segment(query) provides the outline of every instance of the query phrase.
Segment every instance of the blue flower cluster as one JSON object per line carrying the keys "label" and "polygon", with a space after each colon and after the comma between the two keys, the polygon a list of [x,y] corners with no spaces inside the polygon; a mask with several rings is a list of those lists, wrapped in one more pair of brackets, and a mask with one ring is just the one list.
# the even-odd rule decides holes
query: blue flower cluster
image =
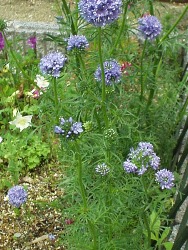
{"label": "blue flower cluster", "polygon": [[162,190],[163,189],[171,189],[174,185],[174,176],[172,172],[166,169],[163,169],[159,171],[155,174],[156,179],[155,177],[156,182],[158,182]]}
{"label": "blue flower cluster", "polygon": [[[106,85],[112,85],[114,83],[118,83],[120,81],[122,73],[121,71],[121,67],[116,60],[108,60],[103,63],[104,66],[105,80]],[[99,81],[103,80],[102,79],[102,71],[100,66],[99,66],[96,71],[94,75],[96,80]]]}
{"label": "blue flower cluster", "polygon": [[118,18],[121,12],[122,0],[81,0],[78,6],[82,17],[88,22],[96,26],[100,26],[98,27],[104,26],[111,23]]}
{"label": "blue flower cluster", "polygon": [[138,20],[139,25],[138,28],[139,34],[145,39],[152,40],[156,39],[157,36],[159,36],[162,30],[162,26],[160,22],[157,18],[157,17],[151,15],[147,15],[140,18]]}
{"label": "blue flower cluster", "polygon": [[54,131],[56,134],[60,134],[64,136],[66,137],[64,138],[74,139],[80,135],[83,131],[82,123],[80,122],[74,122],[71,116],[69,119],[65,120],[64,118],[60,118],[60,124],[59,126],[55,126]]}
{"label": "blue flower cluster", "polygon": [[18,185],[16,186],[15,186],[9,189],[8,194],[8,198],[9,202],[12,206],[17,207],[19,208],[22,204],[26,202],[27,198],[27,193],[23,187],[19,185]]}
{"label": "blue flower cluster", "polygon": [[124,168],[127,173],[136,173],[139,175],[141,175],[145,173],[149,167],[153,168],[155,170],[159,169],[160,159],[156,154],[153,149],[153,145],[151,143],[145,142],[141,142],[137,145],[139,146],[135,149],[131,148],[127,159],[123,164]]}
{"label": "blue flower cluster", "polygon": [[103,176],[107,175],[110,171],[110,168],[104,163],[100,164],[99,163],[95,169],[96,172]]}
{"label": "blue flower cluster", "polygon": [[84,49],[88,48],[89,44],[87,38],[85,36],[81,35],[71,35],[69,39],[68,40],[67,50],[70,51],[74,49],[80,50],[84,50]]}
{"label": "blue flower cluster", "polygon": [[151,143],[145,142],[140,142],[137,148],[135,149],[131,148],[130,152],[127,159],[123,164],[124,170],[128,173],[135,173],[139,175],[141,175],[145,173],[148,169],[150,167],[154,170],[158,170],[155,175],[155,181],[159,184],[162,189],[171,189],[174,185],[174,177],[173,173],[166,169],[159,170],[160,160],[160,159],[156,154],[153,149],[153,145]]}
{"label": "blue flower cluster", "polygon": [[56,78],[58,78],[60,75],[61,71],[64,66],[67,59],[62,53],[58,52],[51,52],[42,58],[41,59],[39,66],[41,71],[43,74],[47,74],[52,76]]}

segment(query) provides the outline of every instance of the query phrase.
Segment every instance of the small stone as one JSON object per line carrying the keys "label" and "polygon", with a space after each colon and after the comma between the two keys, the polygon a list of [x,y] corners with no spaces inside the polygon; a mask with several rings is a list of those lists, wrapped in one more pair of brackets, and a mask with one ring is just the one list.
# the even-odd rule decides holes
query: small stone
{"label": "small stone", "polygon": [[15,233],[14,236],[16,238],[20,238],[21,237],[21,233]]}

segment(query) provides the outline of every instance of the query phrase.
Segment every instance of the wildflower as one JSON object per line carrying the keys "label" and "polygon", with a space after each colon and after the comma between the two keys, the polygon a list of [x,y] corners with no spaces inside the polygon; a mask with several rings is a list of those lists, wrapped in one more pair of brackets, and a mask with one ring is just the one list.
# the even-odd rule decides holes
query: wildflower
{"label": "wildflower", "polygon": [[154,168],[152,169],[157,170],[159,167],[160,163],[160,159],[156,154],[154,151],[153,146],[151,143],[147,142],[141,142],[137,145],[139,146],[135,149],[131,147],[130,152],[127,159],[123,164],[124,168],[127,173],[136,173],[139,175],[141,175],[145,173],[149,167]]}
{"label": "wildflower", "polygon": [[110,168],[104,163],[100,164],[99,163],[95,169],[96,172],[103,176],[107,175],[110,171]]}
{"label": "wildflower", "polygon": [[138,167],[128,159],[128,160],[123,163],[124,170],[128,173],[136,173],[138,168]]}
{"label": "wildflower", "polygon": [[30,37],[27,41],[28,44],[32,49],[36,49],[36,46],[37,40],[35,36]]}
{"label": "wildflower", "polygon": [[2,32],[0,32],[0,51],[4,49],[5,44]]}
{"label": "wildflower", "polygon": [[33,81],[36,82],[36,83],[39,88],[44,90],[48,88],[49,84],[49,83],[44,77],[40,75],[36,75],[36,79]]}
{"label": "wildflower", "polygon": [[26,202],[27,198],[27,193],[23,187],[19,185],[15,186],[9,189],[8,194],[8,199],[10,204],[15,207],[19,207],[24,203]]}
{"label": "wildflower", "polygon": [[72,219],[65,219],[65,223],[66,225],[70,225],[74,223],[74,220]]}
{"label": "wildflower", "polygon": [[55,235],[50,233],[49,235],[48,233],[48,236],[49,240],[54,241],[55,241],[56,237]]}
{"label": "wildflower", "polygon": [[2,143],[3,139],[0,135],[0,143]]}
{"label": "wildflower", "polygon": [[65,118],[60,118],[60,122],[59,126],[55,126],[54,128],[54,132],[57,134],[61,134],[67,138],[72,138],[70,139],[74,138],[73,139],[80,135],[83,131],[82,123],[80,122],[74,122],[71,116],[68,120],[63,119]]}
{"label": "wildflower", "polygon": [[126,75],[128,75],[129,74],[127,70],[127,68],[131,67],[132,65],[132,64],[128,62],[124,62],[123,64],[122,62],[121,68],[121,72],[125,74]]}
{"label": "wildflower", "polygon": [[39,65],[40,69],[43,74],[48,74],[56,78],[60,76],[61,71],[63,68],[67,59],[62,53],[58,52],[51,52],[42,58]]}
{"label": "wildflower", "polygon": [[174,185],[174,176],[172,172],[166,169],[161,169],[163,170],[159,170],[155,175],[156,179],[155,177],[156,182],[158,182],[161,188],[164,189],[171,189]]}
{"label": "wildflower", "polygon": [[26,93],[27,96],[30,96],[34,98],[34,99],[38,99],[40,96],[41,94],[42,96],[43,92],[41,92],[37,89],[33,88],[35,89],[33,89],[29,92]]}
{"label": "wildflower", "polygon": [[82,123],[80,122],[76,122],[72,124],[74,125],[71,126],[71,130],[74,134],[78,134],[82,132],[83,132]]}
{"label": "wildflower", "polygon": [[78,5],[81,15],[86,21],[96,26],[104,26],[111,23],[118,18],[121,12],[122,1],[120,0],[81,0]]}
{"label": "wildflower", "polygon": [[31,124],[32,115],[24,116],[23,116],[18,112],[17,111],[16,118],[14,120],[9,122],[11,125],[15,125],[16,127],[20,129],[20,132],[24,129],[32,125]]}
{"label": "wildflower", "polygon": [[139,26],[138,27],[139,34],[145,39],[151,40],[151,41],[155,39],[155,38],[159,36],[162,30],[162,26],[160,22],[157,18],[157,17],[150,15],[146,15],[138,19]]}
{"label": "wildflower", "polygon": [[84,49],[88,48],[89,44],[85,36],[81,35],[71,35],[69,39],[68,38],[68,43],[67,50],[70,51],[74,49],[80,50],[84,50]]}
{"label": "wildflower", "polygon": [[[112,83],[118,83],[120,81],[121,75],[121,68],[117,61],[115,60],[108,60],[110,61],[106,61],[102,64],[104,65],[105,81],[106,85],[112,85]],[[102,77],[102,74],[101,69],[102,68],[98,67],[95,73],[95,78],[97,81],[101,81]]]}

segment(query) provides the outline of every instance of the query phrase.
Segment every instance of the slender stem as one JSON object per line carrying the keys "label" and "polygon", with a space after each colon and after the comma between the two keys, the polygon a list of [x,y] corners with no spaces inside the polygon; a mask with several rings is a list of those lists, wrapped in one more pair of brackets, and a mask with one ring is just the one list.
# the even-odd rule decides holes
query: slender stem
{"label": "slender stem", "polygon": [[148,236],[148,244],[147,242],[148,245],[149,250],[151,246],[151,232],[150,227],[148,222],[147,217],[145,213],[145,210],[143,214],[143,218],[148,234],[147,238]]}
{"label": "slender stem", "polygon": [[56,117],[56,122],[58,123],[59,122],[58,111],[58,101],[57,86],[57,81],[56,77],[53,77],[53,82],[54,96],[55,109]]}
{"label": "slender stem", "polygon": [[141,74],[140,78],[141,90],[140,97],[140,101],[143,102],[144,92],[144,87],[145,89],[143,78],[143,62],[145,54],[146,47],[147,43],[147,38],[144,43],[144,45],[141,57],[140,70],[140,74]]}
{"label": "slender stem", "polygon": [[153,70],[154,68],[153,73],[154,77],[153,78],[154,80],[152,88],[150,90],[149,96],[146,109],[147,111],[150,106],[153,100],[156,88],[156,78],[162,63],[162,57],[161,55],[159,60],[158,62],[158,58],[157,55],[155,60]]}
{"label": "slender stem", "polygon": [[86,192],[82,179],[82,161],[80,153],[79,145],[78,144],[76,140],[75,142],[76,150],[76,154],[78,163],[77,167],[78,175],[78,181],[80,189],[82,199],[84,207],[84,210],[87,211],[87,205]]}
{"label": "slender stem", "polygon": [[188,10],[188,5],[187,5],[184,10],[179,17],[172,27],[168,30],[170,31],[166,31],[168,32],[161,38],[160,43],[162,43],[169,35],[174,29],[184,16]]}
{"label": "slender stem", "polygon": [[71,22],[71,31],[73,35],[76,35],[77,33],[77,31],[72,17],[70,9],[67,4],[66,0],[62,0],[62,3],[67,16],[67,20],[69,18]]}
{"label": "slender stem", "polygon": [[108,119],[106,109],[106,89],[105,76],[103,60],[102,53],[102,31],[100,26],[98,29],[98,38],[99,36],[98,44],[99,56],[101,72],[102,86],[102,108],[105,124],[107,128],[108,126]]}
{"label": "slender stem", "polygon": [[149,0],[150,14],[153,15],[154,15],[154,9],[153,4],[153,0]]}
{"label": "slender stem", "polygon": [[127,17],[126,13],[127,15],[128,4],[129,6],[129,2],[128,0],[125,4],[123,15],[122,23],[121,24],[121,29],[120,27],[119,32],[117,38],[111,51],[110,50],[110,55],[113,54],[113,53],[115,50],[119,42],[123,32],[125,29],[126,17]]}

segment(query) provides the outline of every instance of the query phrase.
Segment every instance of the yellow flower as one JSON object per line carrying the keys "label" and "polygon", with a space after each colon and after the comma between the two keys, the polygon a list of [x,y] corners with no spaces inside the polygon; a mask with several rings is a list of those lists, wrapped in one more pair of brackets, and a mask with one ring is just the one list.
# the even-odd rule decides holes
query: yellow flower
{"label": "yellow flower", "polygon": [[17,111],[16,118],[14,120],[9,122],[11,125],[15,125],[16,127],[20,129],[20,132],[24,129],[32,125],[31,124],[32,115],[24,116],[23,116],[18,112]]}

